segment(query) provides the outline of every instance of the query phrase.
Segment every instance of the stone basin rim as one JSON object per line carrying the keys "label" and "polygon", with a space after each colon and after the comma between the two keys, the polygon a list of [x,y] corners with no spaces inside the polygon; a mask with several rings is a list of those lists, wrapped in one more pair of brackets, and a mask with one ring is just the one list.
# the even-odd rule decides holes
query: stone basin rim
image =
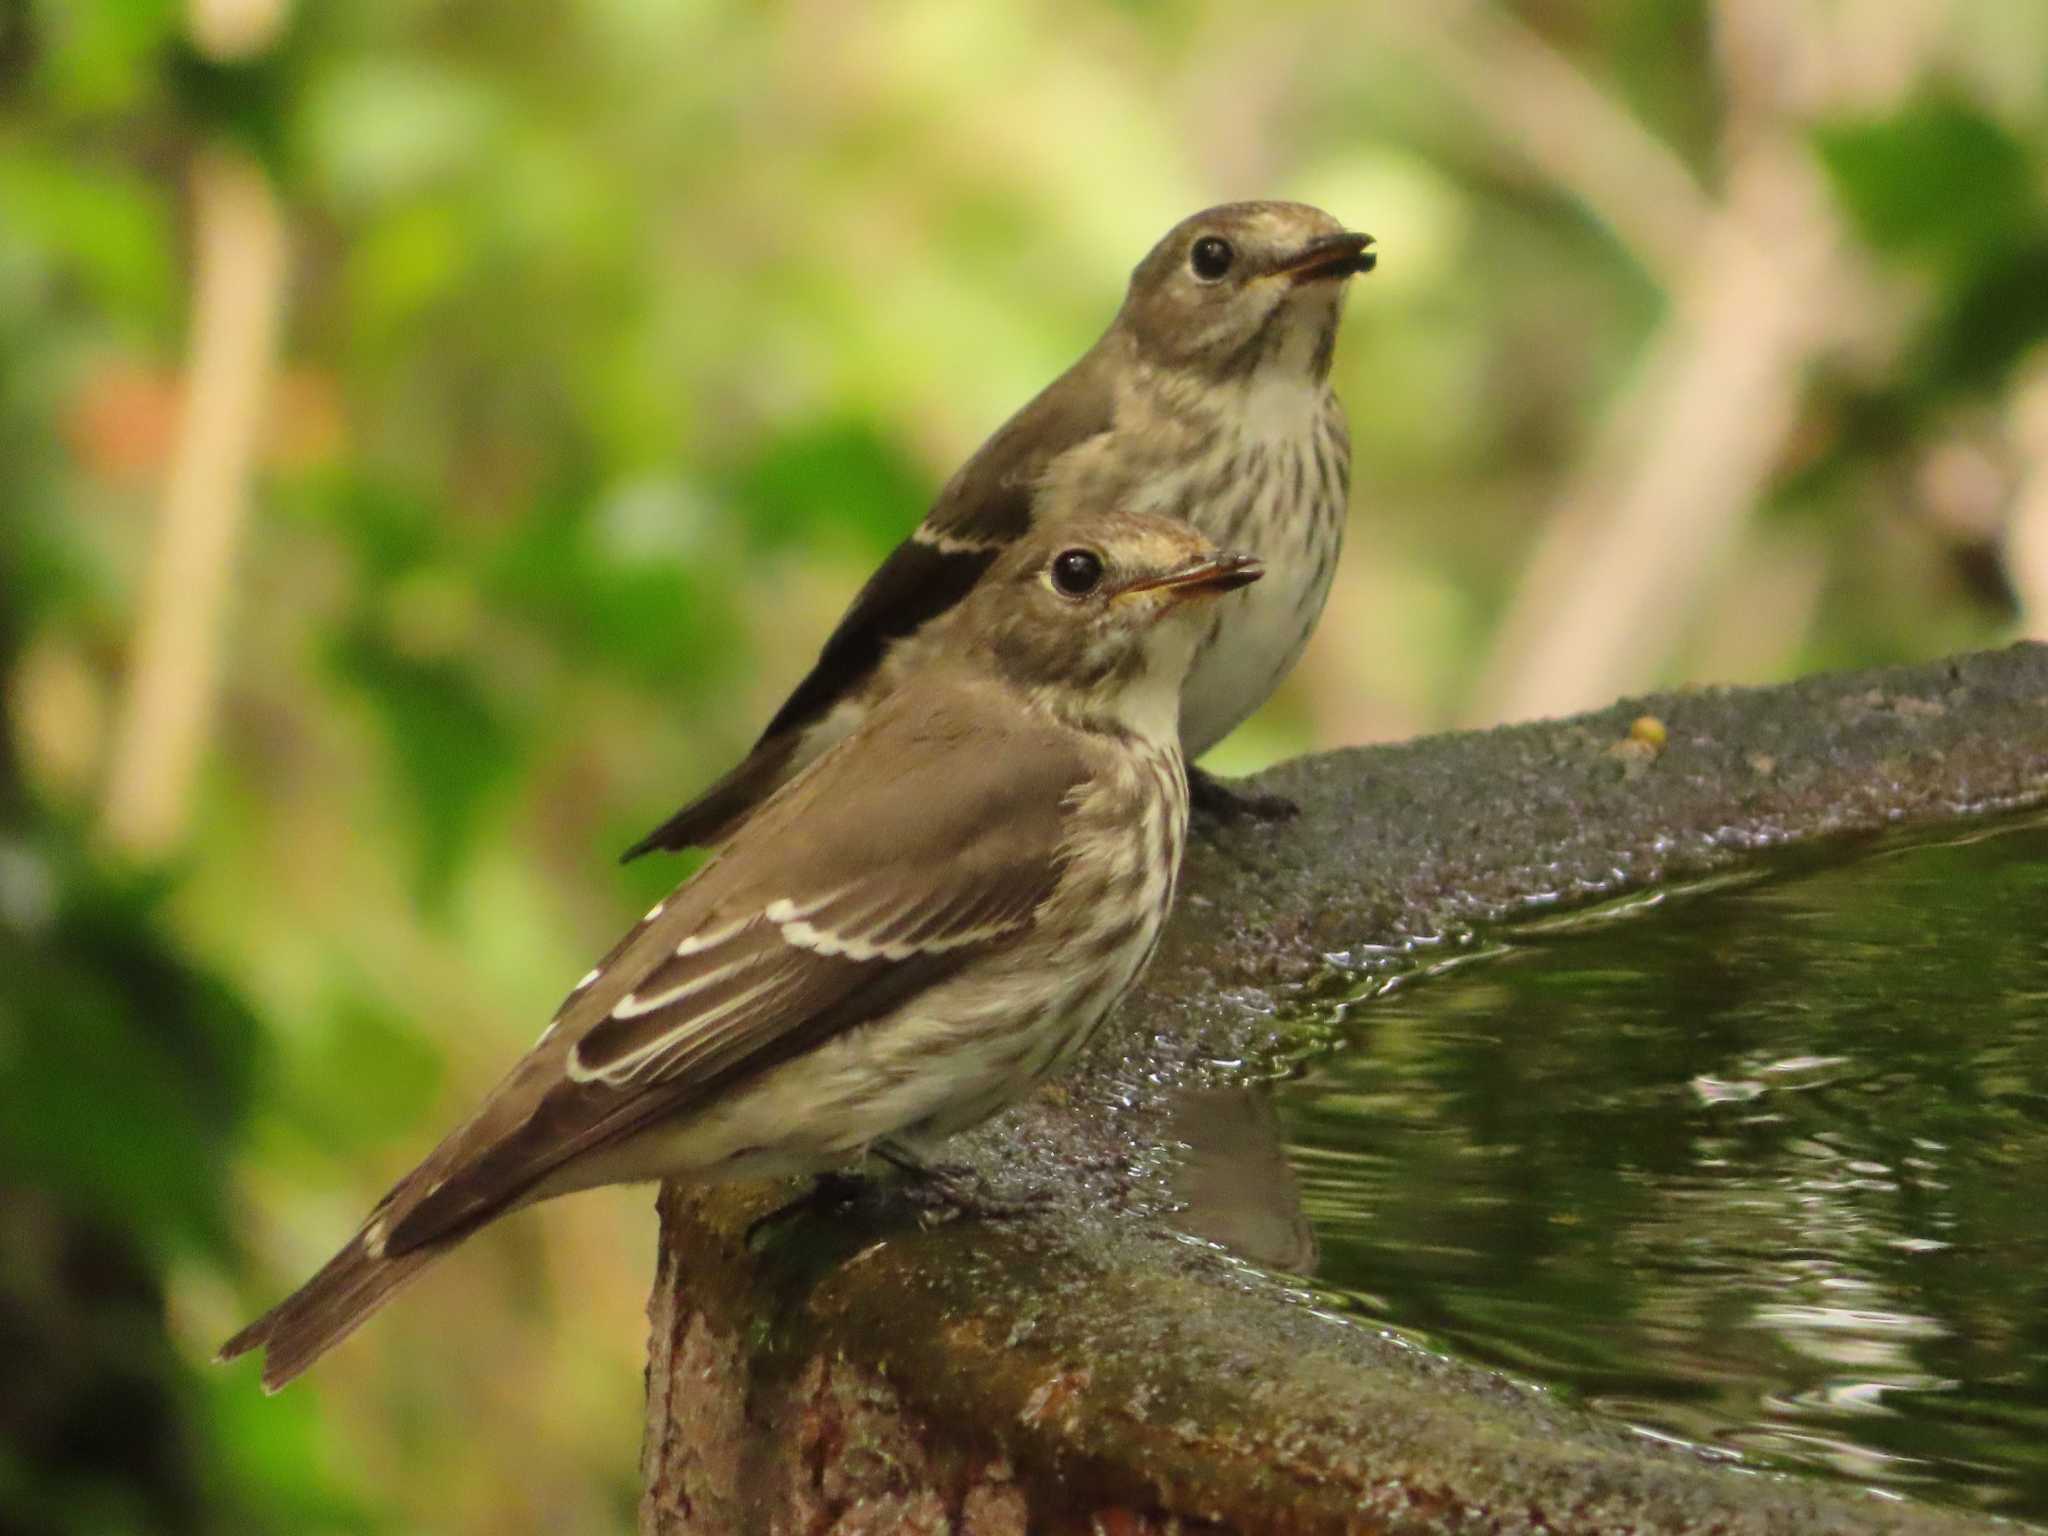
{"label": "stone basin rim", "polygon": [[[1204,1060],[1240,1059],[1261,1045],[1262,1010],[1221,1001],[1229,991],[1293,995],[1329,974],[1331,954],[1421,940],[1531,912],[1540,888],[1574,893],[1545,913],[1734,868],[1756,851],[2028,810],[2048,803],[2048,646],[2021,645],[1912,667],[1827,675],[1763,689],[1703,689],[1624,700],[1592,714],[1298,758],[1257,780],[1303,806],[1293,823],[1221,828],[1191,847],[1181,902],[1151,974],[1076,1075],[957,1144],[966,1163],[1001,1183],[1025,1179],[1053,1191],[1047,1216],[1019,1226],[816,1230],[789,1249],[750,1249],[744,1233],[788,1192],[739,1187],[696,1198],[665,1190],[651,1362],[643,1530],[1024,1529],[1164,1529],[1172,1517],[1242,1531],[1992,1531],[2013,1523],[1728,1464],[1590,1416],[1496,1374],[1321,1317],[1294,1289],[1163,1231],[1156,1221],[1168,1091]],[[1629,726],[1647,713],[1666,727],[1662,750],[1640,751]]]}

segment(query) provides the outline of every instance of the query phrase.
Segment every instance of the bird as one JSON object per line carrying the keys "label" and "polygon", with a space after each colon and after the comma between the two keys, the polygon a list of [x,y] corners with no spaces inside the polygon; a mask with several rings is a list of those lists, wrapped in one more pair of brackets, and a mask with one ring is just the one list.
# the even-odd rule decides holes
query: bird
{"label": "bird", "polygon": [[[1180,518],[1222,545],[1259,556],[1269,575],[1258,587],[1213,608],[1184,694],[1181,724],[1185,756],[1191,764],[1261,705],[1297,662],[1328,598],[1343,537],[1349,494],[1350,434],[1329,378],[1347,278],[1375,269],[1374,241],[1311,205],[1264,200],[1220,205],[1183,219],[1137,265],[1115,320],[1084,356],[992,435],[943,487],[925,518],[872,575],[824,644],[819,657],[741,761],[621,856],[715,846],[791,777],[855,725],[883,694],[888,655],[970,593],[1011,543],[1029,534],[1050,508],[1077,505],[1076,498]],[[1221,816],[1291,814],[1290,801],[1235,791],[1198,770],[1192,775],[1197,807]]]}
{"label": "bird", "polygon": [[965,601],[917,635],[905,678],[849,733],[784,786],[575,985],[540,1038],[462,1124],[382,1198],[346,1245],[307,1283],[222,1346],[221,1360],[263,1349],[262,1385],[275,1392],[347,1336],[419,1272],[490,1221],[535,1202],[604,1184],[833,1174],[873,1152],[904,1170],[944,1179],[928,1155],[944,1139],[987,1118],[1071,1060],[1149,962],[1175,889],[1187,832],[1188,795],[1179,742],[1180,690],[1213,606],[1265,573],[1255,556],[1224,552],[1183,522],[1150,514],[1080,509],[1012,542]]}

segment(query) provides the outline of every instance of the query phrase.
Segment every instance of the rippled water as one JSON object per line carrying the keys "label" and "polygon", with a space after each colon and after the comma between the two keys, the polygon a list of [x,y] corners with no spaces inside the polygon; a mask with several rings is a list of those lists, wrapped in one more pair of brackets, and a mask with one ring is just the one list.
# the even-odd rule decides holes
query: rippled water
{"label": "rippled water", "polygon": [[1646,1427],[1762,1460],[2011,1515],[2048,1517],[2048,828],[2039,823],[1963,842],[1882,849],[1836,867],[1779,868],[1748,884],[1487,936],[1478,959],[1348,1007],[1338,1047],[1310,1062],[1276,1094],[1282,1200],[1291,1165],[1307,1239],[1288,1260],[1348,1308]]}

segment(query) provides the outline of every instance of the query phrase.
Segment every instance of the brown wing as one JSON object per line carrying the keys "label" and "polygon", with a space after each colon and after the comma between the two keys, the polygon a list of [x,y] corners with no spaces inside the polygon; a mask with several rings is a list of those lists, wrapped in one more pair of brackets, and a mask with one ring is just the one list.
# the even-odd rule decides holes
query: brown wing
{"label": "brown wing", "polygon": [[968,593],[994,559],[995,548],[945,549],[914,536],[900,544],[870,578],[827,641],[814,667],[780,708],[745,759],[670,818],[626,850],[620,858],[624,863],[651,851],[717,845],[790,776],[801,733],[861,684],[879,665],[889,645],[950,608]]}
{"label": "brown wing", "polygon": [[774,716],[746,759],[621,856],[627,861],[656,849],[675,850],[720,842],[789,776],[799,736],[874,673],[891,645],[953,607],[972,589],[1003,547],[1029,530],[1034,496],[1050,463],[1068,450],[1112,428],[1114,403],[1107,355],[1098,347],[997,431],[944,487],[920,527],[871,576],[826,642],[815,665]]}
{"label": "brown wing", "polygon": [[614,1143],[832,1035],[870,1020],[1024,933],[1061,875],[1066,804],[1088,769],[1065,738],[998,720],[971,693],[916,685],[890,699],[865,726],[775,798],[714,861],[629,936],[563,1006],[552,1034],[520,1063],[469,1124],[450,1137],[395,1194],[384,1240],[388,1256],[455,1235],[487,1220],[576,1157]]}
{"label": "brown wing", "polygon": [[918,533],[934,543],[1002,548],[1030,530],[1033,500],[1051,463],[1069,450],[1112,429],[1116,402],[1113,380],[1118,360],[1106,338],[995,432],[942,489]]}

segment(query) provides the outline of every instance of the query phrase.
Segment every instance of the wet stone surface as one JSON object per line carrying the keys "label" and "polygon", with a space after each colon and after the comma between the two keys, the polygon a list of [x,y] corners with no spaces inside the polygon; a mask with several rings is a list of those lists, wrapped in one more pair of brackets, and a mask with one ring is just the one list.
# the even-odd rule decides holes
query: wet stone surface
{"label": "wet stone surface", "polygon": [[[1304,758],[1258,780],[1302,804],[1295,822],[1207,830],[1191,850],[1182,901],[1154,969],[1076,1073],[952,1149],[991,1186],[1044,1191],[1046,1208],[1025,1220],[927,1225],[887,1192],[757,1226],[792,1190],[739,1186],[697,1199],[665,1191],[662,1260],[654,1295],[645,1525],[650,1531],[939,1529],[1339,1531],[1963,1531],[1989,1523],[1807,1480],[1740,1470],[1378,1330],[1179,1228],[1189,1113],[1227,1133],[1209,1176],[1238,1177],[1236,1083],[1304,1048],[1291,1018],[1423,956],[1453,955],[1472,924],[1728,871],[1764,847],[1831,844],[2048,801],[2048,648],[2019,647],[1922,667],[1817,678],[1774,690],[1710,690],[1625,701],[1595,715]],[[1276,1260],[1303,1234],[1283,1209],[1251,1218]]]}

